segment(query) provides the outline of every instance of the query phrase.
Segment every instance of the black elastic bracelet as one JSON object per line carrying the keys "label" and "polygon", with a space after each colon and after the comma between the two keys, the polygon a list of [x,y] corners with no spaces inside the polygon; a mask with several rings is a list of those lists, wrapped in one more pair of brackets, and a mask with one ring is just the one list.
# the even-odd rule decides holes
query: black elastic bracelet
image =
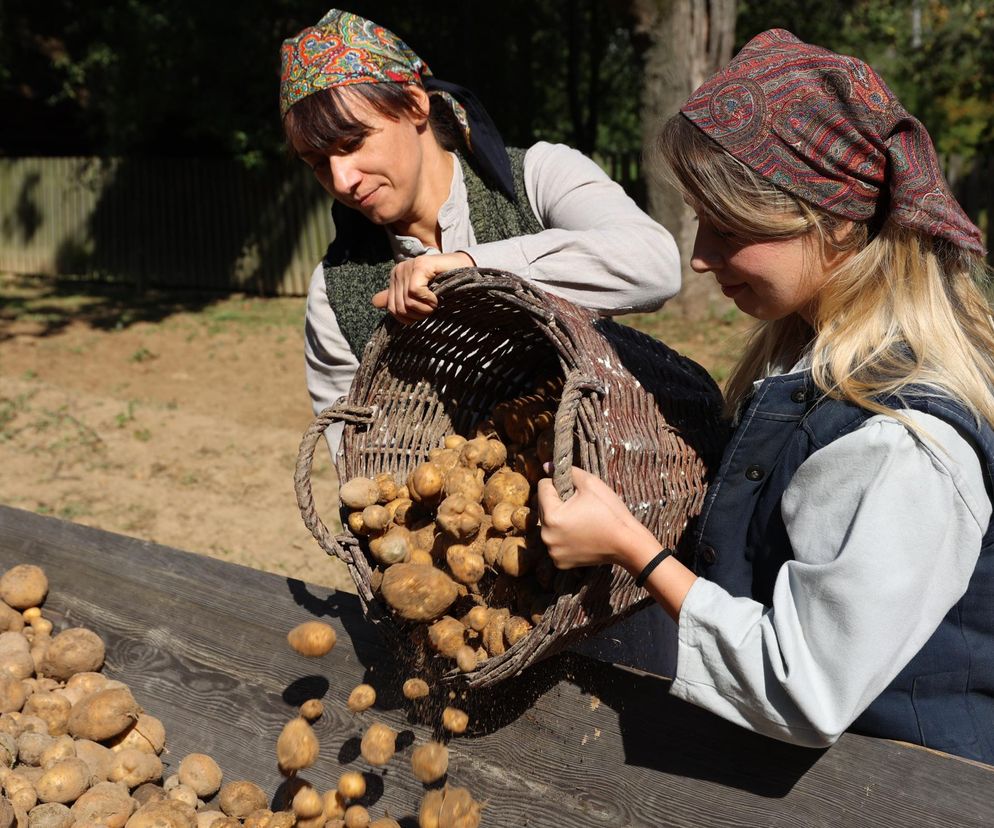
{"label": "black elastic bracelet", "polygon": [[663,561],[675,553],[675,550],[670,548],[664,548],[651,559],[645,566],[635,580],[635,586],[639,588],[643,587],[646,581],[654,569]]}

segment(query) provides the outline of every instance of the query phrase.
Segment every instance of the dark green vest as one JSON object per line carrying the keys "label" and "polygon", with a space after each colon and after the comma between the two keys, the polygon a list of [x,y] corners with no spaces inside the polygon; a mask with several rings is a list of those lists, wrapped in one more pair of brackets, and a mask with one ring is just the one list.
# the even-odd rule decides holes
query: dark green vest
{"label": "dark green vest", "polygon": [[[395,264],[389,242],[383,228],[372,223],[358,212],[335,202],[331,211],[337,233],[323,261],[327,295],[340,327],[354,354],[359,358],[386,311],[372,307],[371,297],[388,286],[390,273]],[[535,217],[526,193],[523,173],[525,149],[508,148],[518,202],[513,202],[497,189],[488,186],[461,154],[457,153],[462,168],[467,194],[471,223],[478,245],[539,232],[543,229]]]}

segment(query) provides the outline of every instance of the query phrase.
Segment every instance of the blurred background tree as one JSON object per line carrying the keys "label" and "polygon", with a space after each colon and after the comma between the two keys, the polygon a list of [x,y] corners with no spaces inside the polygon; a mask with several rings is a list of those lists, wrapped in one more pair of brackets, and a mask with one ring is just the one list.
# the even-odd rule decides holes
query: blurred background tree
{"label": "blurred background tree", "polygon": [[[954,185],[990,158],[994,144],[994,14],[990,0],[840,0],[829,4],[807,0],[509,0],[497,4],[355,0],[347,8],[399,32],[440,77],[470,86],[488,108],[510,144],[526,146],[539,139],[569,143],[611,167],[612,159],[637,156],[661,118],[673,112],[691,90],[756,32],[775,26],[788,28],[804,40],[863,57],[882,73],[908,108],[928,126]],[[99,5],[73,0],[5,0],[0,6],[0,156],[56,155],[229,158],[252,170],[287,164],[277,110],[279,42],[322,16],[328,0],[211,0],[107,0]],[[685,254],[689,243],[680,203],[652,181],[629,189],[680,238]],[[704,295],[688,312],[699,315],[710,300]]]}

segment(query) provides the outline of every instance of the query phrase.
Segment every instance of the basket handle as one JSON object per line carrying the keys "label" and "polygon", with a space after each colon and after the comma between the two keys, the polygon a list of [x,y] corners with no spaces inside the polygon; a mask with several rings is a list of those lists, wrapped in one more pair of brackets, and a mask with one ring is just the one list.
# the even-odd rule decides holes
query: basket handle
{"label": "basket handle", "polygon": [[294,476],[294,486],[298,505],[303,521],[313,536],[327,553],[349,563],[350,556],[329,530],[317,514],[314,504],[310,475],[316,445],[327,428],[334,423],[371,424],[376,412],[376,406],[361,406],[346,404],[346,397],[341,397],[332,405],[321,411],[305,432],[301,441]]}
{"label": "basket handle", "polygon": [[606,386],[600,381],[573,370],[565,380],[559,407],[556,414],[554,429],[553,458],[553,483],[560,498],[564,501],[572,497],[575,491],[572,480],[573,439],[579,407],[585,393],[602,395],[606,393]]}

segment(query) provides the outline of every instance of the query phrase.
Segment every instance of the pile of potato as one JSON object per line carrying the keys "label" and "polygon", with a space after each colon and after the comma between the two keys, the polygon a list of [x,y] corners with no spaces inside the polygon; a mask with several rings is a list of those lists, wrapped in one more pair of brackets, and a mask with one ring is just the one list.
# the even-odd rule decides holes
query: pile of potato
{"label": "pile of potato", "polygon": [[556,571],[540,537],[536,519],[535,486],[553,452],[553,428],[562,380],[544,381],[534,392],[499,404],[470,438],[453,433],[402,481],[387,473],[350,479],[339,488],[349,529],[363,540],[373,572],[370,584],[400,619],[427,625],[425,639],[432,651],[454,662],[460,671],[470,672],[491,656],[500,655],[528,634],[554,600],[553,581]]}
{"label": "pile of potato", "polygon": [[[387,816],[373,821],[365,808],[354,802],[366,792],[362,773],[344,772],[336,789],[322,795],[300,780],[287,810],[272,812],[265,790],[248,780],[224,782],[220,766],[208,755],[193,752],[182,759],[175,773],[163,779],[161,755],[167,738],[162,721],[142,711],[127,685],[101,674],[106,649],[98,634],[79,626],[56,633],[41,608],[48,591],[48,579],[40,567],[23,563],[0,575],[0,799],[0,828],[237,828],[399,828],[399,823]],[[322,701],[313,698],[300,707],[300,716],[288,723],[276,746],[280,768],[289,776],[317,760],[318,742],[308,721],[323,715]],[[465,789],[445,787],[426,794],[419,821],[421,828],[478,828],[481,809]],[[290,633],[291,646],[314,657],[328,653],[335,644],[334,630],[322,622],[310,622]],[[413,751],[412,770],[421,781],[437,781],[447,772],[447,748],[434,742]],[[372,725],[363,740],[363,756],[373,765],[383,765],[392,757],[395,733],[384,725]],[[376,698],[366,693],[367,707]]]}

